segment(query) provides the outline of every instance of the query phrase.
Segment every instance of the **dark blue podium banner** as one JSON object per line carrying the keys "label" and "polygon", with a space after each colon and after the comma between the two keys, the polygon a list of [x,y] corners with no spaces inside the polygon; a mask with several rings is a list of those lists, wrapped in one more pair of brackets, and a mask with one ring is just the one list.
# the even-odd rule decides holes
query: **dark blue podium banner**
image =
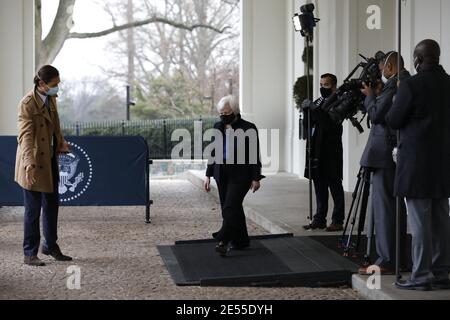
{"label": "dark blue podium banner", "polygon": [[[71,147],[71,153],[59,156],[60,182],[58,187],[60,196],[60,205],[65,206],[149,206],[148,165],[148,148],[145,139],[141,137],[65,137]],[[16,137],[0,137],[0,206],[23,206],[22,189],[14,182],[14,178],[17,143]]]}

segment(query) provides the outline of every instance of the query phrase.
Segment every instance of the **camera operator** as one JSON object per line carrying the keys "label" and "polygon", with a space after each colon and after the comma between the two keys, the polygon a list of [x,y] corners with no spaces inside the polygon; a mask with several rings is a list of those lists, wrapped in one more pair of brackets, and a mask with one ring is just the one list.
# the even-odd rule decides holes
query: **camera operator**
{"label": "camera operator", "polygon": [[[337,77],[332,74],[325,74],[321,76],[320,84],[321,98],[312,103],[310,100],[305,100],[302,105],[304,116],[304,125],[311,134],[311,141],[307,141],[308,147],[311,146],[311,155],[307,154],[305,177],[308,179],[313,179],[315,189],[317,209],[313,220],[311,224],[304,226],[306,230],[326,229],[327,232],[334,232],[343,230],[343,223],[345,216],[345,207],[344,192],[342,184],[343,176],[343,149],[342,142],[343,126],[332,121],[327,113],[320,108],[337,89]],[[327,228],[328,199],[329,193],[330,189],[334,204],[334,208],[332,218],[332,222]],[[308,157],[311,156],[311,177],[309,176]],[[311,112],[311,128],[308,128],[308,112]]]}
{"label": "camera operator", "polygon": [[[376,250],[379,258],[374,264],[380,267],[382,274],[393,274],[395,267],[395,237],[396,215],[396,199],[394,195],[394,180],[396,167],[392,156],[393,150],[396,145],[396,133],[386,125],[385,117],[392,106],[394,97],[397,91],[398,70],[401,70],[400,74],[401,78],[409,77],[409,73],[404,69],[403,58],[400,66],[398,66],[398,52],[389,52],[380,64],[380,69],[382,76],[382,81],[369,88],[365,83],[362,91],[366,96],[363,109],[367,113],[372,126],[367,144],[360,163],[362,167],[372,172],[372,204],[371,208],[376,234]],[[368,274],[367,267],[363,267],[358,271],[362,274]]]}
{"label": "camera operator", "polygon": [[450,100],[449,95],[450,77],[440,64],[440,46],[435,40],[424,40],[417,45],[414,54],[414,64],[418,74],[402,82],[394,105],[387,115],[386,120],[389,126],[400,131],[397,160],[397,171],[395,181],[395,195],[406,198],[409,223],[412,235],[412,248],[413,270],[410,280],[396,282],[396,286],[401,289],[413,290],[450,289],[449,271],[450,267],[450,219],[449,215],[450,173],[448,166],[450,162]]}

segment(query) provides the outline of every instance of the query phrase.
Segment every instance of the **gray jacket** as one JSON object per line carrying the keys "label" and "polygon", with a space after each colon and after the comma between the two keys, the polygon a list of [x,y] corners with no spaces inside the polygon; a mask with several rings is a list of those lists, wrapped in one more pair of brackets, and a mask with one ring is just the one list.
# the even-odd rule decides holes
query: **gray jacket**
{"label": "gray jacket", "polygon": [[[386,123],[385,118],[393,104],[394,98],[397,92],[397,76],[390,79],[386,84],[378,97],[370,96],[366,98],[364,108],[367,113],[372,126],[367,144],[361,159],[360,165],[367,168],[382,169],[395,168],[395,164],[393,161],[392,153],[396,143],[396,132],[389,128]],[[401,72],[400,76],[402,80],[407,78],[411,75],[405,70]]]}

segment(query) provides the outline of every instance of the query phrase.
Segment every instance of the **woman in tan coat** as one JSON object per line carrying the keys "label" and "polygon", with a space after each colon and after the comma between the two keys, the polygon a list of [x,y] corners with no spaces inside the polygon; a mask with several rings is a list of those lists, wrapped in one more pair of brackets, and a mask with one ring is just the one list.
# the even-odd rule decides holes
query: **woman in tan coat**
{"label": "woman in tan coat", "polygon": [[45,265],[37,256],[40,244],[40,217],[42,209],[43,232],[45,239],[42,248],[42,253],[53,257],[58,261],[71,261],[70,257],[63,255],[57,243],[57,227],[59,203],[58,185],[59,181],[58,154],[70,152],[69,147],[61,132],[59,118],[57,110],[56,99],[59,88],[60,79],[58,70],[51,66],[44,66],[39,71],[34,79],[35,89],[25,96],[19,104],[18,127],[19,131],[18,138],[18,146],[16,160],[15,180],[23,188],[25,212],[24,219],[24,264],[41,267]]}

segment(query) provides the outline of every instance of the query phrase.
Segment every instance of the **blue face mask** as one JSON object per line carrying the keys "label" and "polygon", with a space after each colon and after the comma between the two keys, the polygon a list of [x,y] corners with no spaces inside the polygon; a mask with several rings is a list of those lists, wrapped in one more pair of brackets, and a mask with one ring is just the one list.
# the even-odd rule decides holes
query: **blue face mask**
{"label": "blue face mask", "polygon": [[57,87],[49,88],[49,89],[47,93],[45,94],[48,96],[56,96],[58,94],[59,90],[59,86],[55,86]]}

